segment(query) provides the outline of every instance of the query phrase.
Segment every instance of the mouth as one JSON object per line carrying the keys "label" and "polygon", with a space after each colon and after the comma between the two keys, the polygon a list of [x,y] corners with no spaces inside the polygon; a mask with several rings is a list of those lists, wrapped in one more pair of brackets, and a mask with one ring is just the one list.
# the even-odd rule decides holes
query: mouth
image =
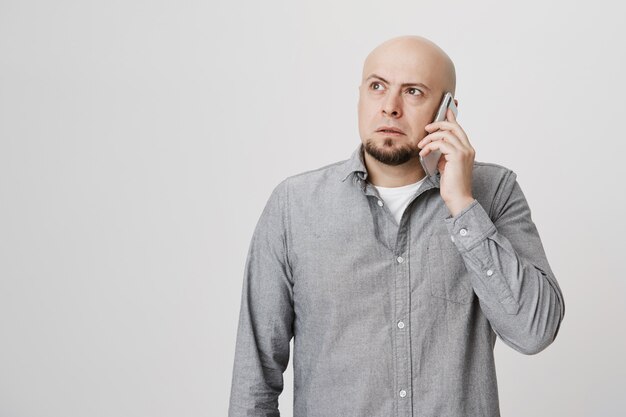
{"label": "mouth", "polygon": [[404,135],[404,133],[392,130],[379,130],[375,132],[386,136],[399,136]]}
{"label": "mouth", "polygon": [[394,127],[387,126],[383,126],[376,131],[376,133],[378,133],[389,136],[397,136],[404,135],[404,132]]}

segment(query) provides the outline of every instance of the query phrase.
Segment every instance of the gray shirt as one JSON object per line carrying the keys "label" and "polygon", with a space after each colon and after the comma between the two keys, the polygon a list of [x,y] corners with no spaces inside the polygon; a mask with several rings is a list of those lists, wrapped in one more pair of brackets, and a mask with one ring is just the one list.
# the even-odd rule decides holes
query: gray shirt
{"label": "gray shirt", "polygon": [[516,351],[532,356],[553,343],[565,313],[564,297],[548,262],[530,210],[513,170],[491,163],[474,161],[472,190],[475,200],[453,218],[439,194],[439,176],[428,177],[416,192],[398,224],[373,185],[368,182],[361,143],[348,159],[286,178],[273,189],[254,231],[245,263],[228,417],[259,416],[279,416],[278,398],[283,389],[283,374],[290,359],[290,341],[293,337],[294,417],[495,417],[500,415],[493,349],[497,337]]}

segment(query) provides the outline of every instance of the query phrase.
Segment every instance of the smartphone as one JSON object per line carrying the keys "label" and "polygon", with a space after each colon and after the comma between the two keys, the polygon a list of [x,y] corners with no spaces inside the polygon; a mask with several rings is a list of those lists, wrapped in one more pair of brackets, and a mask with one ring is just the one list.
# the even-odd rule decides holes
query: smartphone
{"label": "smartphone", "polygon": [[[420,156],[420,162],[426,175],[431,176],[437,175],[438,171],[438,163],[442,153],[438,150],[434,150],[424,157]],[[433,121],[436,122],[446,120],[446,112],[449,107],[456,117],[458,110],[454,102],[453,96],[450,92],[446,92],[443,97]]]}

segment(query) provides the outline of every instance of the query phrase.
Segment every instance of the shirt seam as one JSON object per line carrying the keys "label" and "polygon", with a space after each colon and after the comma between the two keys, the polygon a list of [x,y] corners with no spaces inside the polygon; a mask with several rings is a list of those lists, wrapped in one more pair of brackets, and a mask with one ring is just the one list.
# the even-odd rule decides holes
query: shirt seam
{"label": "shirt seam", "polygon": [[514,173],[512,170],[507,170],[505,177],[501,184],[496,191],[490,209],[490,213],[489,217],[493,219],[494,223],[498,219],[494,219],[496,208],[499,207],[500,203],[503,193],[503,191],[506,187],[511,177]]}
{"label": "shirt seam", "polygon": [[292,236],[291,217],[290,194],[290,189],[289,185],[291,180],[288,177],[285,181],[286,195],[285,224],[287,235],[285,251],[285,260],[289,268],[289,270],[293,283],[293,271],[292,264],[290,258],[291,249],[292,243]]}
{"label": "shirt seam", "polygon": [[337,161],[320,167],[308,170],[291,175],[286,179],[288,180],[292,180],[290,179],[296,178],[309,174],[313,174],[322,171],[326,170],[330,170],[337,166],[348,163],[350,159],[344,159],[346,160]]}

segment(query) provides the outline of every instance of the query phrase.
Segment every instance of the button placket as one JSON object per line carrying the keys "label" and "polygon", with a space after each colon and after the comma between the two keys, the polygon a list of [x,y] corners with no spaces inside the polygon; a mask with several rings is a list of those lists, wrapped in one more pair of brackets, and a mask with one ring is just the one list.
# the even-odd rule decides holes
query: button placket
{"label": "button placket", "polygon": [[[399,415],[410,415],[412,404],[409,394],[412,388],[411,363],[410,353],[411,349],[410,338],[410,325],[408,320],[410,319],[410,277],[408,265],[408,253],[406,245],[403,242],[402,235],[399,235],[399,244],[396,259],[396,268],[395,287],[396,295],[395,299],[396,303],[394,311],[398,319],[396,319],[397,332],[395,334],[396,341],[395,346],[394,358],[397,364],[396,386],[398,390],[398,411]],[[398,233],[406,233],[406,229],[401,228]]]}

